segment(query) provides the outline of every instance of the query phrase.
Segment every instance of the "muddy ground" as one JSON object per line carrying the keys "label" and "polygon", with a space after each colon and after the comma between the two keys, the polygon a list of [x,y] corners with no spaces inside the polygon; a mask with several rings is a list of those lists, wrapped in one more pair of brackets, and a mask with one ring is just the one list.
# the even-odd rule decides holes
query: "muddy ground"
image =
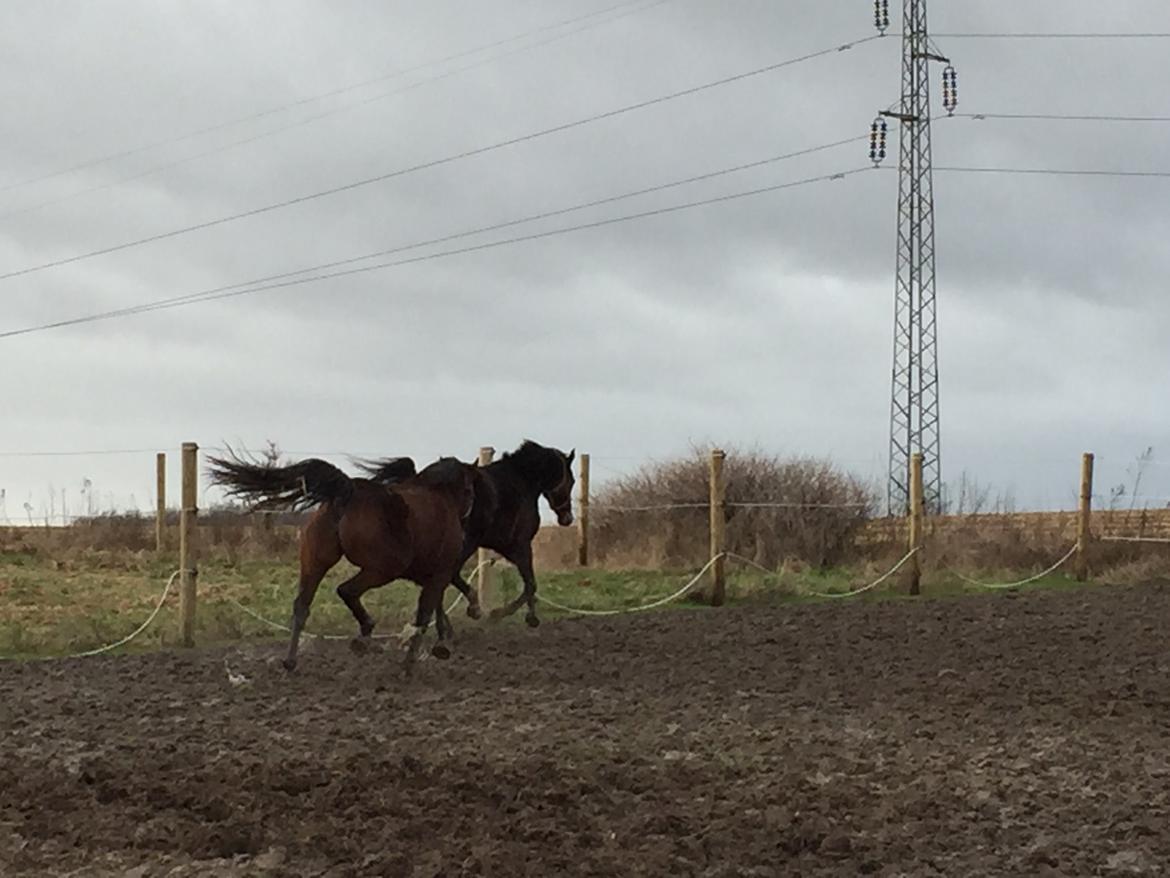
{"label": "muddy ground", "polygon": [[[293,677],[278,667],[279,644],[0,666],[0,875],[19,875],[706,875],[1109,875],[1170,873],[1170,585],[950,599],[739,608],[552,622],[538,629],[456,620],[462,640],[450,662],[426,661],[412,685],[401,679],[397,654],[354,656],[345,642],[314,643]],[[248,683],[230,684],[224,662]]]}

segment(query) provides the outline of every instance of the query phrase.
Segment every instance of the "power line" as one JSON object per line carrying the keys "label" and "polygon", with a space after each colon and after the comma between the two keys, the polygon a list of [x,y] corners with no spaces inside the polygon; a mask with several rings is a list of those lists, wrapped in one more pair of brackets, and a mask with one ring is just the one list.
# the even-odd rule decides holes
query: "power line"
{"label": "power line", "polygon": [[267,290],[297,286],[313,282],[435,260],[458,255],[488,250],[509,245],[554,237],[579,231],[598,228],[636,220],[670,214],[696,208],[843,178],[870,170],[872,165],[773,185],[604,219],[411,257],[403,259],[283,281],[244,289],[210,293],[198,298],[193,296],[179,301],[163,301],[52,322],[25,328],[0,332],[0,339],[24,335],[47,330],[186,305],[253,294]]}
{"label": "power line", "polygon": [[[311,103],[472,55],[532,36],[642,3],[645,0],[630,0],[622,3],[489,43],[366,80],[313,95],[162,140],[108,154],[34,177],[0,186],[1,193],[158,148],[171,145],[241,124],[270,116]],[[672,0],[657,0],[642,9],[629,10],[626,14],[647,10]],[[620,15],[602,22],[597,22],[562,36],[572,35],[595,25],[618,19]],[[554,41],[547,40],[519,49],[523,51]],[[224,148],[228,148],[259,138],[251,138]],[[307,120],[314,121],[331,113]],[[350,106],[358,106],[370,101],[364,101]]]}
{"label": "power line", "polygon": [[[648,10],[674,0],[657,0],[649,5],[629,10],[602,20],[592,21],[581,27],[524,45],[511,51],[490,56],[398,88],[325,110],[281,126],[207,149],[194,154],[153,166],[142,171],[107,182],[1,213],[0,220],[68,201],[81,196],[104,190],[208,157],[235,149],[298,128],[432,84],[516,55],[566,39],[603,24],[607,24],[629,15]],[[212,129],[205,130],[153,146],[159,146],[186,140]],[[72,168],[78,170],[103,163],[105,158]],[[115,158],[154,148],[150,146],[118,154]],[[285,108],[289,108],[321,98],[322,96],[300,100]],[[356,85],[325,94],[330,95],[361,87]],[[274,109],[249,118],[257,118],[278,112]],[[1,191],[24,184],[14,184],[8,187],[0,187]],[[620,4],[605,11],[630,5]],[[237,123],[231,122],[215,128],[225,127]],[[592,13],[590,17],[601,13]]]}
{"label": "power line", "polygon": [[[436,245],[585,210],[724,176],[816,153],[866,140],[866,134],[729,167],[619,194],[478,227],[429,239],[414,242],[303,268],[226,285],[213,289],[161,300],[155,304],[176,304],[189,300],[200,299],[213,294],[265,284],[308,273],[322,271],[425,247]],[[137,306],[122,310],[128,313],[137,313]],[[112,316],[121,312],[107,312]]]}
{"label": "power line", "polygon": [[1030,114],[1020,113],[956,113],[953,117],[970,119],[979,121],[988,120],[1025,120],[1048,121],[1083,121],[1106,122],[1142,123],[1161,123],[1170,122],[1170,116],[1146,116],[1100,115],[1046,114],[1034,113]]}
{"label": "power line", "polygon": [[[117,180],[9,211],[0,214],[1,219],[34,211],[78,197],[107,189],[243,145],[248,144],[365,104],[420,87],[504,58],[517,53],[508,53],[488,58],[475,64],[460,68],[360,102],[344,106],[277,129],[265,132],[170,162],[152,167],[141,172]],[[956,113],[931,120],[936,121],[952,118],[964,118],[978,121],[991,120],[1083,121],[1118,123],[1169,123],[1170,116],[1077,115],[1057,114],[989,113]],[[524,46],[522,51],[576,34],[580,30],[558,35],[551,40]],[[637,8],[631,12],[645,11]],[[659,0],[660,4],[671,0]],[[604,22],[614,21],[616,16]]]}
{"label": "power line", "polygon": [[0,451],[0,458],[52,457],[93,456],[104,456],[150,454],[156,453],[159,449],[113,449],[70,451]]}
{"label": "power line", "polygon": [[[266,284],[308,273],[322,271],[424,247],[437,245],[493,231],[500,230],[666,190],[820,152],[865,140],[867,135],[861,135],[725,168],[619,194],[495,223],[441,236],[303,268],[155,301],[149,305],[150,310],[197,300],[220,293]],[[143,306],[132,306],[103,312],[104,317],[111,318],[139,313]]]}
{"label": "power line", "polygon": [[970,33],[945,33],[931,35],[937,39],[1159,39],[1170,38],[1170,32],[1137,32],[1131,33],[1101,32],[1065,33],[1043,32],[999,33],[995,32],[974,32]]}
{"label": "power line", "polygon": [[874,35],[853,42],[824,49],[818,51],[631,104],[558,125],[382,174],[279,202],[138,239],[2,274],[0,281],[167,239],[348,191],[523,143],[695,94],[835,53],[882,38]]}
{"label": "power line", "polygon": [[1109,177],[1136,178],[1170,178],[1170,171],[1140,171],[1097,169],[1063,169],[1041,168],[982,167],[935,166],[933,171],[940,172],[986,174],[1045,175],[1062,176]]}

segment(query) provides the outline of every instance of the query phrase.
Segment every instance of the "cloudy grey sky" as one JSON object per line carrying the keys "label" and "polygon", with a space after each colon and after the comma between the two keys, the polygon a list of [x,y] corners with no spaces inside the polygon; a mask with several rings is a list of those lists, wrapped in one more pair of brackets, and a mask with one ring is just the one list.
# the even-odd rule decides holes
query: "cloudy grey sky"
{"label": "cloudy grey sky", "polygon": [[[525,436],[593,453],[600,480],[705,441],[832,457],[864,477],[883,478],[888,434],[897,136],[882,170],[625,223],[212,302],[0,339],[4,409],[0,470],[7,517],[42,516],[52,490],[77,512],[87,477],[100,505],[151,504],[153,454],[22,456],[24,452],[176,449],[183,440],[256,446],[271,438],[290,451],[472,456],[482,443],[509,449]],[[378,176],[872,36],[872,4],[861,0],[648,0],[615,8],[618,0],[156,2],[52,0],[12,7],[0,38],[0,274],[8,274]],[[1099,489],[1131,478],[1135,455],[1154,446],[1142,491],[1160,506],[1170,494],[1170,418],[1163,405],[1170,359],[1168,179],[994,175],[936,174],[944,479],[965,472],[1014,494],[1020,506],[1070,506],[1082,450],[1099,454]],[[733,83],[345,192],[2,280],[0,332],[212,289],[504,222],[865,134],[874,113],[898,100],[900,45],[896,35]],[[960,72],[960,112],[1167,116],[1165,40],[1015,40],[937,38]],[[941,166],[1165,171],[1169,124],[954,119],[934,125],[934,161]],[[934,3],[933,32],[1170,31],[1170,11],[1162,0]],[[397,259],[865,167],[863,142],[533,223],[395,255]]]}

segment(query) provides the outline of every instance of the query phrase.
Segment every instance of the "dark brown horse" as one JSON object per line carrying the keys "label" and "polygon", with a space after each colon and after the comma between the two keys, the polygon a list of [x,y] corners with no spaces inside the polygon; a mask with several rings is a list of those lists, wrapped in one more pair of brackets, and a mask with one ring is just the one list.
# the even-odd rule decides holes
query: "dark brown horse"
{"label": "dark brown horse", "polygon": [[303,509],[319,506],[301,532],[299,589],[293,605],[291,638],[284,666],[291,671],[296,665],[299,639],[321,579],[343,556],[360,569],[336,590],[357,620],[362,638],[369,638],[376,624],[361,602],[362,594],[399,578],[411,580],[421,587],[406,663],[409,674],[426,630],[434,616],[439,639],[431,651],[438,658],[448,658],[451,629],[442,607],[442,595],[461,564],[465,541],[463,526],[473,506],[477,466],[444,457],[416,474],[409,458],[385,463],[398,477],[394,484],[383,484],[365,479],[354,479],[330,463],[315,458],[282,467],[252,463],[231,455],[228,459],[210,458],[211,480],[228,488],[229,495],[244,498],[263,508],[288,507]]}
{"label": "dark brown horse", "polygon": [[[540,625],[536,610],[536,581],[533,567],[532,542],[540,526],[539,499],[544,497],[556,515],[559,525],[566,526],[573,524],[572,502],[574,449],[568,453],[527,440],[516,451],[504,454],[502,459],[477,470],[473,505],[465,526],[465,539],[452,582],[468,600],[468,615],[478,619],[481,613],[477,594],[461,576],[462,567],[475,551],[481,547],[496,551],[516,567],[524,582],[524,592],[510,604],[492,611],[493,617],[510,615],[523,605],[527,605],[526,623],[533,627]],[[374,480],[387,485],[399,484],[403,477],[401,458],[357,464]]]}

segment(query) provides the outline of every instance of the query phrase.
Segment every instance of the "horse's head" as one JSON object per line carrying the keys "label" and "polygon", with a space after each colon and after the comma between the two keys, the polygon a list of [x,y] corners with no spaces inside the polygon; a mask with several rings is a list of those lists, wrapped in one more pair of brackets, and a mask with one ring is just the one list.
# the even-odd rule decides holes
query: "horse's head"
{"label": "horse's head", "polygon": [[573,524],[572,493],[575,484],[572,468],[576,450],[565,453],[555,448],[543,446],[531,440],[525,440],[517,450],[504,454],[504,461],[510,461],[516,472],[522,477],[534,494],[544,497],[556,515],[559,525],[566,526]]}
{"label": "horse's head", "polygon": [[575,482],[572,467],[572,463],[575,457],[575,449],[571,450],[567,455],[555,449],[549,449],[555,452],[560,461],[560,473],[555,483],[549,488],[545,489],[542,493],[551,508],[557,517],[558,524],[562,526],[570,526],[574,520],[572,508],[572,493]]}

